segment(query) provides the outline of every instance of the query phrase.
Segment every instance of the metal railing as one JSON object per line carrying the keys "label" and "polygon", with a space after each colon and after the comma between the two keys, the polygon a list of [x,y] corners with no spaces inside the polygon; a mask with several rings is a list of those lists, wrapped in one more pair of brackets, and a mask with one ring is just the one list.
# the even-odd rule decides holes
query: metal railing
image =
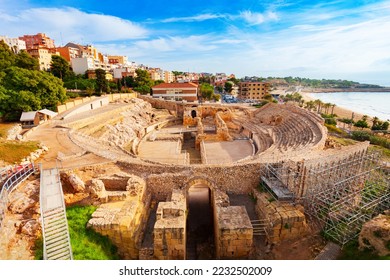
{"label": "metal railing", "polygon": [[8,177],[5,181],[1,189],[0,196],[0,230],[2,227],[6,210],[8,203],[8,197],[11,192],[22,182],[28,178],[35,170],[35,167],[33,163],[29,163],[31,164],[21,165],[14,168],[14,172],[8,176]]}

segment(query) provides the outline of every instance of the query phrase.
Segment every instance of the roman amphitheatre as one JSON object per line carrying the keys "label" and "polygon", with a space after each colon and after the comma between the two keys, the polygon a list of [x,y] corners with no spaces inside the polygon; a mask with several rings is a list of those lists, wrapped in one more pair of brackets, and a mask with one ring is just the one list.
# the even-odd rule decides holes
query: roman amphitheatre
{"label": "roman amphitheatre", "polygon": [[[102,97],[62,112],[54,119],[30,132],[26,139],[40,141],[47,149],[35,162],[31,177],[8,194],[7,201],[2,202],[2,230],[7,230],[13,239],[2,238],[1,245],[9,249],[9,242],[18,243],[19,230],[13,226],[15,216],[13,202],[18,202],[27,184],[32,190],[29,200],[35,210],[25,212],[23,218],[35,221],[35,226],[44,239],[44,259],[72,259],[64,207],[72,205],[94,205],[98,207],[86,226],[107,237],[117,246],[120,257],[126,259],[268,259],[321,259],[359,235],[363,225],[390,208],[389,164],[381,160],[379,154],[369,151],[368,141],[342,147],[330,145],[324,121],[319,115],[291,104],[268,104],[260,108],[239,105],[199,104],[166,101],[145,96],[128,96],[117,98]],[[370,243],[383,242],[384,254],[388,254],[389,233],[386,238]],[[327,243],[323,236],[335,243]]]}

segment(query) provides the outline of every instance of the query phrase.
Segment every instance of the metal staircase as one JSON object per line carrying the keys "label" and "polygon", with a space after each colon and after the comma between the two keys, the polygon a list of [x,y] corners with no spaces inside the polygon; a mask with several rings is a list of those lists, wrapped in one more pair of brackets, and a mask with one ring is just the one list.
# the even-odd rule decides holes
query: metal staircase
{"label": "metal staircase", "polygon": [[69,233],[62,187],[59,172],[57,168],[47,169],[43,169],[41,165],[40,201],[41,211],[42,232],[43,238],[44,260],[72,260],[73,258]]}

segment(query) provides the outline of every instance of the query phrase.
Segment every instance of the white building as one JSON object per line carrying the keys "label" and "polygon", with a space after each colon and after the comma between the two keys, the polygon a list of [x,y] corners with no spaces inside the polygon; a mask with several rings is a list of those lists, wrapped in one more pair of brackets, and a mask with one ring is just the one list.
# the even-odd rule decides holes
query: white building
{"label": "white building", "polygon": [[10,48],[14,53],[18,53],[22,50],[26,50],[26,42],[17,38],[10,38],[6,36],[0,36],[0,41],[3,40]]}
{"label": "white building", "polygon": [[108,71],[112,70],[111,69],[110,65],[107,63],[101,62],[97,60],[92,57],[82,57],[78,58],[72,58],[71,60],[71,64],[73,71],[77,74],[84,74],[87,70],[91,70],[102,69]]}
{"label": "white building", "polygon": [[71,60],[71,64],[73,71],[77,74],[83,74],[88,70],[95,70],[95,62],[93,58],[91,57],[82,57],[78,58],[72,58]]}
{"label": "white building", "polygon": [[117,68],[113,69],[113,77],[117,79],[121,79],[122,77],[126,77],[131,76],[136,77],[135,69],[131,67],[119,67],[121,68]]}

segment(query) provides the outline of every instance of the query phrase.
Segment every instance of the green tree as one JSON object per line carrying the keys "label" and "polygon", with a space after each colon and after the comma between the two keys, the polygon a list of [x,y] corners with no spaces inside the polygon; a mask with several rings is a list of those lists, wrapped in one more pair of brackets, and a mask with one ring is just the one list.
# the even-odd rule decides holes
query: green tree
{"label": "green tree", "polygon": [[362,128],[360,129],[362,130],[364,128],[368,128],[368,125],[366,116],[363,116],[362,119],[358,120],[354,125],[356,127]]}
{"label": "green tree", "polygon": [[142,94],[147,94],[151,93],[151,88],[154,84],[154,81],[152,80],[149,72],[145,70],[139,69],[137,69],[136,72],[136,77],[134,80],[134,90]]}
{"label": "green tree", "polygon": [[100,68],[95,70],[96,80],[96,89],[95,87],[96,93],[101,94],[108,91],[108,82],[106,79],[106,71]]}
{"label": "green tree", "polygon": [[153,86],[156,85],[158,85],[162,83],[165,83],[165,81],[161,80],[156,80],[153,82]]}
{"label": "green tree", "polygon": [[315,103],[313,102],[315,101],[310,101],[306,102],[306,109],[310,110],[310,111],[315,109],[316,107]]}
{"label": "green tree", "polygon": [[151,92],[151,87],[147,85],[140,85],[142,86],[138,86],[133,89],[137,92],[138,92],[143,95],[148,94],[152,93]]}
{"label": "green tree", "polygon": [[331,104],[332,109],[331,114],[334,115],[334,110],[336,106],[336,104]]}
{"label": "green tree", "polygon": [[202,98],[206,99],[207,100],[211,100],[213,97],[214,91],[213,86],[207,83],[202,83],[199,88]]}
{"label": "green tree", "polygon": [[1,94],[6,101],[0,103],[0,111],[5,114],[6,119],[13,120],[18,119],[22,111],[38,110],[44,108],[48,108],[54,110],[59,103],[63,103],[66,99],[66,92],[62,85],[62,81],[49,73],[42,71],[30,70],[12,66],[5,70],[6,74],[2,81],[1,88],[2,86]]}
{"label": "green tree", "polygon": [[59,78],[64,81],[68,79],[68,78],[72,76],[71,73],[69,62],[62,57],[57,55],[53,55],[52,58],[51,64],[50,71],[53,75]]}
{"label": "green tree", "polygon": [[224,90],[229,93],[231,93],[233,89],[233,82],[227,81],[229,82],[226,82],[224,86]]}
{"label": "green tree", "polygon": [[314,99],[314,102],[317,106],[317,113],[320,113],[321,111],[321,107],[323,104],[323,103],[320,99],[316,99],[315,101]]}
{"label": "green tree", "polygon": [[223,91],[223,87],[221,85],[217,85],[219,86],[216,86],[216,90],[220,93],[224,92]]}
{"label": "green tree", "polygon": [[[1,72],[12,65],[14,65],[15,57],[14,53],[10,50],[9,46],[2,40],[0,42],[0,72]],[[0,77],[0,82],[1,80],[1,75]]]}
{"label": "green tree", "polygon": [[140,69],[136,69],[136,73],[135,84],[137,87],[141,86],[145,86],[145,85],[150,87],[153,85],[153,81],[152,80],[149,72],[145,70]]}
{"label": "green tree", "polygon": [[240,80],[234,77],[230,78],[227,80],[230,81],[234,83],[236,85],[238,85],[240,81]]}
{"label": "green tree", "polygon": [[125,87],[129,87],[132,88],[136,87],[135,81],[134,77],[130,76],[129,77],[125,77],[123,78],[123,82],[122,82]]}
{"label": "green tree", "polygon": [[33,57],[25,51],[23,50],[16,55],[15,59],[15,63],[14,65],[18,67],[30,70],[39,70],[39,60]]}

